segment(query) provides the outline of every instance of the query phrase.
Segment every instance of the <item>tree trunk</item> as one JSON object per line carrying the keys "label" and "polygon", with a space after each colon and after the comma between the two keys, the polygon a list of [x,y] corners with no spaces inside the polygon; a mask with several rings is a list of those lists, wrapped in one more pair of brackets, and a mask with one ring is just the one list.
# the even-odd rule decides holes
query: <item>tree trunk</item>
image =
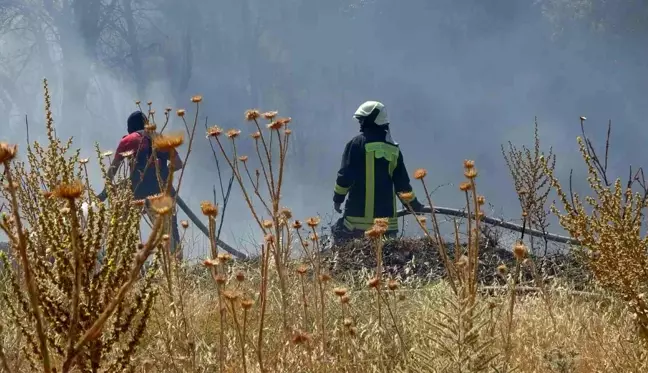
{"label": "tree trunk", "polygon": [[122,0],[123,12],[127,28],[124,36],[130,48],[130,53],[132,65],[132,71],[137,93],[139,99],[144,99],[147,82],[143,72],[142,62],[140,52],[140,47],[137,38],[137,32],[134,20],[132,6],[132,0]]}

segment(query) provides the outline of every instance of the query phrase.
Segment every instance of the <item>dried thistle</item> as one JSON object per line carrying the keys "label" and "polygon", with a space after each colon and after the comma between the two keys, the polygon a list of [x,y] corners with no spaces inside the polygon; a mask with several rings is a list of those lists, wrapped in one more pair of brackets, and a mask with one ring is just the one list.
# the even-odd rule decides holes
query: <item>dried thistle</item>
{"label": "dried thistle", "polygon": [[258,110],[254,109],[250,109],[245,112],[245,119],[248,121],[253,121],[259,118],[260,117],[260,113]]}
{"label": "dried thistle", "polygon": [[347,289],[345,288],[335,288],[333,291],[336,296],[341,297],[347,294]]}
{"label": "dried thistle", "polygon": [[241,131],[236,129],[232,129],[228,130],[226,135],[227,135],[228,138],[233,139],[237,138],[240,135]]}
{"label": "dried thistle", "polygon": [[273,120],[278,114],[278,112],[276,111],[269,111],[262,114],[262,115],[265,119],[269,120]]}
{"label": "dried thistle", "polygon": [[182,132],[175,132],[177,133],[167,135],[165,134],[161,134],[153,138],[153,148],[158,151],[167,152],[173,151],[178,147],[182,145],[184,141],[184,136]]}
{"label": "dried thistle", "polygon": [[427,175],[427,170],[420,168],[422,169],[417,169],[414,173],[414,178],[420,180],[426,177]]}
{"label": "dried thistle", "polygon": [[220,136],[223,132],[223,129],[218,126],[213,126],[207,129],[207,136],[210,137],[216,137]]}
{"label": "dried thistle", "polygon": [[463,182],[459,185],[459,189],[463,192],[466,192],[471,190],[472,188],[471,184],[468,182]]}
{"label": "dried thistle", "polygon": [[209,201],[202,201],[200,204],[201,210],[204,216],[215,217],[218,215],[218,207],[211,202]]}
{"label": "dried thistle", "polygon": [[56,197],[66,199],[77,199],[83,194],[84,190],[84,185],[79,179],[71,183],[63,183],[57,186],[54,190],[53,195]]}
{"label": "dried thistle", "polygon": [[309,227],[313,228],[317,227],[320,223],[320,218],[316,217],[312,217],[308,219],[307,218],[306,222]]}
{"label": "dried thistle", "polygon": [[17,152],[17,145],[10,145],[6,143],[2,142],[1,144],[0,142],[0,163],[7,163],[11,161],[16,156]]}
{"label": "dried thistle", "polygon": [[[81,224],[75,200],[81,196],[89,183],[83,169],[88,160],[79,158],[79,151],[71,149],[72,141],[63,142],[56,137],[47,82],[44,80],[46,117],[45,128],[49,142],[45,147],[37,143],[27,149],[27,163],[4,169],[7,184],[0,186],[0,194],[11,199],[13,220],[3,219],[0,228],[6,231],[11,225],[17,233],[16,246],[21,261],[15,266],[1,263],[2,272],[12,283],[21,284],[1,293],[4,313],[2,321],[13,324],[24,337],[23,353],[19,358],[26,364],[21,369],[50,372],[89,371],[129,371],[147,325],[156,294],[151,275],[157,267],[156,259],[150,271],[141,276],[143,264],[160,244],[162,220],[156,219],[150,236],[142,245],[139,228],[141,210],[136,208],[130,188],[113,188],[111,204],[99,204],[87,211],[86,223]],[[0,156],[5,164],[14,149],[0,145]],[[97,148],[99,158],[112,156],[112,152],[101,153]],[[100,163],[104,176],[106,172],[104,165]],[[57,201],[54,196],[68,201]],[[21,188],[15,188],[18,180]]]}
{"label": "dried thistle", "polygon": [[[545,165],[548,171],[553,171],[556,163],[556,157],[551,147],[546,154],[541,150],[537,117],[534,121],[534,146],[532,150],[524,146],[520,149],[508,141],[508,151],[501,145],[501,151],[510,173],[514,187],[517,193],[525,224],[530,228],[546,232],[549,226],[547,202],[551,187],[549,178],[544,169]],[[548,241],[544,239],[544,251],[546,255],[548,248]],[[533,239],[531,245],[531,251],[535,250]]]}

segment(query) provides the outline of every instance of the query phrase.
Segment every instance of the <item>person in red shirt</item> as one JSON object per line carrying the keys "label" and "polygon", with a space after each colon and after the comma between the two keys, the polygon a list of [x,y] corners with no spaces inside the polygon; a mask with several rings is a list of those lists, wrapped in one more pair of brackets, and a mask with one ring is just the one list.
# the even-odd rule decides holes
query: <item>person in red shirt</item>
{"label": "person in red shirt", "polygon": [[[141,111],[134,111],[127,120],[128,135],[123,136],[117,148],[115,157],[108,171],[108,178],[110,183],[124,160],[127,153],[131,153],[132,161],[130,167],[130,181],[135,200],[145,200],[149,217],[152,217],[149,208],[148,197],[161,193],[160,183],[158,177],[155,163],[157,163],[163,188],[170,173],[169,163],[173,161],[173,171],[181,170],[183,164],[178,153],[174,151],[174,156],[171,160],[169,153],[156,151],[154,156],[152,149],[152,143],[150,135],[145,129],[148,119]],[[172,246],[173,253],[180,239],[176,214],[174,210],[171,227],[173,239]],[[105,187],[98,197],[103,202],[107,197]],[[175,191],[172,187],[171,196],[175,198]]]}

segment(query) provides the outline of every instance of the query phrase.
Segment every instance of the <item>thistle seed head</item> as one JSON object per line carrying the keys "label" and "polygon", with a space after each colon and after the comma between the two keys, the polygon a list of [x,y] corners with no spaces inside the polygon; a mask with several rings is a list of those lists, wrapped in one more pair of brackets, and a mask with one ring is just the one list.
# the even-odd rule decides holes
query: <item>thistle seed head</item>
{"label": "thistle seed head", "polygon": [[228,253],[219,253],[217,257],[220,262],[224,264],[225,264],[231,260],[232,260],[232,255]]}
{"label": "thistle seed head", "polygon": [[246,310],[250,309],[254,304],[254,301],[250,299],[245,299],[241,301],[241,307]]}
{"label": "thistle seed head", "polygon": [[398,194],[399,198],[404,201],[411,201],[414,197],[414,193],[412,192],[402,192]]}
{"label": "thistle seed head", "polygon": [[245,112],[245,120],[249,121],[253,121],[259,118],[260,117],[260,113],[259,110],[255,109],[250,109]]}
{"label": "thistle seed head", "polygon": [[151,206],[155,212],[159,215],[168,215],[171,211],[173,204],[173,198],[164,194],[162,197],[151,200],[150,201]]}
{"label": "thistle seed head", "polygon": [[233,291],[225,291],[224,290],[223,295],[228,301],[233,302],[237,300],[240,296],[237,292]]}
{"label": "thistle seed head", "polygon": [[347,294],[347,289],[345,288],[335,288],[333,291],[336,296],[341,297]]}
{"label": "thistle seed head", "polygon": [[262,226],[266,229],[269,229],[273,227],[274,224],[273,223],[271,220],[265,220],[262,222]]}
{"label": "thistle seed head", "polygon": [[153,139],[153,148],[158,151],[167,152],[174,150],[178,147],[182,145],[184,141],[184,134],[181,132],[176,132],[176,133],[165,135],[166,134],[161,134]]}
{"label": "thistle seed head", "polygon": [[265,119],[269,120],[273,120],[278,114],[278,112],[276,111],[269,111],[262,114],[262,115]]}
{"label": "thistle seed head", "polygon": [[474,168],[469,168],[464,172],[464,176],[469,179],[474,179],[477,175],[478,174],[476,169]]}
{"label": "thistle seed head", "polygon": [[292,343],[296,345],[306,344],[306,343],[310,342],[311,338],[306,332],[300,331],[296,333],[295,333],[292,338]]}
{"label": "thistle seed head", "polygon": [[236,129],[232,129],[228,130],[226,135],[227,135],[228,138],[233,139],[237,138],[240,135],[241,131]]}
{"label": "thistle seed head", "polygon": [[513,253],[516,259],[516,260],[521,261],[526,257],[528,250],[526,246],[521,242],[516,243],[513,248]]}
{"label": "thistle seed head", "polygon": [[424,179],[427,175],[427,170],[422,168],[418,169],[414,172],[414,178],[418,180],[420,180]]}
{"label": "thistle seed head", "polygon": [[79,198],[83,193],[84,189],[84,185],[81,181],[77,180],[71,183],[63,183],[58,186],[54,191],[54,196],[65,199],[72,200]]}
{"label": "thistle seed head", "polygon": [[139,208],[141,208],[145,206],[145,200],[141,199],[139,200],[135,200],[131,201],[131,206]]}
{"label": "thistle seed head", "polygon": [[292,218],[293,216],[292,211],[288,208],[282,208],[280,211],[280,213],[283,217],[284,219],[288,220]]}
{"label": "thistle seed head", "polygon": [[208,201],[202,201],[200,205],[203,215],[210,217],[216,217],[218,214],[218,206],[214,205],[212,202]]}
{"label": "thistle seed head", "polygon": [[296,270],[296,271],[299,275],[303,275],[308,271],[308,267],[305,265],[300,265]]}
{"label": "thistle seed head", "polygon": [[308,219],[307,220],[306,222],[309,227],[314,228],[318,226],[320,222],[320,219],[317,217],[312,217]]}
{"label": "thistle seed head", "polygon": [[283,127],[283,123],[279,121],[273,121],[267,125],[267,128],[271,130],[278,130],[282,128]]}
{"label": "thistle seed head", "polygon": [[216,125],[215,125],[208,128],[207,133],[207,137],[216,137],[220,136],[223,132],[223,129]]}
{"label": "thistle seed head", "polygon": [[238,271],[235,277],[237,281],[241,282],[245,281],[245,273],[242,271]]}

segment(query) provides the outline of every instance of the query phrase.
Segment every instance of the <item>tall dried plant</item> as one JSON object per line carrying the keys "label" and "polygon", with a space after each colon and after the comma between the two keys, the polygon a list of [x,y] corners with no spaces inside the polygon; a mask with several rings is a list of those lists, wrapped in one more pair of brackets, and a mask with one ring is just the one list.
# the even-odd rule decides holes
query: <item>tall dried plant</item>
{"label": "tall dried plant", "polygon": [[[583,197],[563,187],[545,160],[545,171],[558,195],[563,210],[553,204],[552,211],[558,216],[561,226],[582,243],[579,247],[574,248],[582,257],[598,282],[604,287],[618,294],[627,304],[631,313],[636,321],[638,335],[648,347],[648,304],[644,296],[648,290],[648,238],[643,232],[645,221],[645,210],[648,200],[648,192],[641,168],[635,172],[631,169],[625,186],[619,177],[613,183],[608,173],[608,159],[610,140],[611,124],[608,128],[604,158],[599,157],[592,143],[585,135],[584,124],[585,118],[581,117],[582,136],[577,137],[580,153],[587,168],[589,186],[594,195]],[[632,187],[639,187],[640,191],[635,191]]]}
{"label": "tall dried plant", "polygon": [[[0,227],[9,237],[14,256],[3,255],[2,260],[11,280],[11,292],[2,294],[7,316],[20,330],[26,341],[24,351],[33,371],[64,372],[79,370],[95,372],[101,370],[116,372],[129,370],[132,356],[139,345],[148,321],[156,292],[152,284],[152,270],[142,277],[142,266],[154,251],[161,248],[164,221],[172,206],[170,197],[162,196],[152,203],[156,214],[153,228],[147,240],[141,244],[139,230],[140,212],[135,206],[129,189],[109,189],[110,206],[100,203],[88,187],[87,174],[82,166],[88,161],[79,159],[79,150],[67,155],[72,143],[71,139],[64,145],[55,134],[48,87],[45,79],[46,130],[49,142],[46,148],[36,142],[27,152],[28,164],[15,160],[17,148],[6,144],[0,144],[0,161],[3,165],[7,182],[0,191],[11,203],[11,215],[3,215]],[[89,208],[87,220],[80,218],[81,205],[85,195],[96,208]],[[17,270],[13,270],[8,264],[18,259]],[[179,143],[170,143],[166,147],[175,148]],[[101,163],[102,172],[106,175],[106,167]]]}
{"label": "tall dried plant", "polygon": [[[222,155],[233,172],[234,177],[240,187],[247,205],[264,236],[261,255],[262,276],[260,294],[260,309],[257,344],[256,349],[261,370],[264,370],[262,349],[264,342],[263,336],[265,316],[268,298],[270,258],[274,259],[274,264],[280,291],[282,322],[285,336],[290,337],[291,327],[288,315],[289,301],[289,293],[287,263],[291,255],[292,246],[289,220],[291,216],[290,211],[281,207],[281,199],[289,141],[292,130],[288,128],[291,118],[278,118],[276,110],[264,113],[250,109],[245,114],[245,119],[254,126],[251,136],[254,140],[258,167],[252,171],[248,165],[249,156],[239,154],[237,144],[241,131],[236,129],[225,131],[216,125],[207,130],[207,136],[215,140]],[[222,138],[223,133],[228,138],[229,146]],[[262,119],[268,121],[262,128]],[[261,205],[255,205],[254,200]]]}
{"label": "tall dried plant", "polygon": [[[551,190],[549,180],[544,171],[542,158],[546,161],[547,167],[553,171],[556,163],[556,157],[551,147],[547,154],[541,152],[537,117],[534,121],[534,147],[532,151],[525,146],[518,148],[509,141],[507,151],[502,144],[501,148],[502,154],[509,169],[520,204],[524,226],[533,229],[546,233],[549,226],[548,218],[549,211],[546,205],[549,194]],[[548,250],[548,240],[544,238],[544,256]],[[535,252],[532,236],[531,250]]]}
{"label": "tall dried plant", "polygon": [[[437,247],[448,275],[447,281],[453,291],[452,295],[443,299],[444,309],[436,319],[431,321],[430,325],[436,332],[429,336],[430,350],[424,347],[415,349],[408,366],[417,371],[436,371],[437,367],[431,366],[431,362],[434,358],[432,352],[439,356],[445,356],[449,364],[442,371],[470,372],[485,371],[491,368],[491,363],[497,355],[490,350],[495,340],[485,332],[489,323],[481,320],[486,309],[478,297],[478,278],[479,254],[482,242],[480,233],[484,213],[480,210],[485,203],[485,198],[477,193],[476,180],[478,173],[473,160],[465,160],[463,165],[465,179],[458,187],[465,195],[467,215],[467,233],[468,241],[464,248],[459,241],[458,225],[455,224],[455,236],[454,259],[449,258],[447,245],[441,235],[434,208],[425,180],[428,171],[421,169],[414,171],[414,178],[421,181],[431,210],[432,230],[427,227],[427,219],[420,217],[416,220],[425,236]],[[408,203],[408,208],[413,215],[415,212]]]}

